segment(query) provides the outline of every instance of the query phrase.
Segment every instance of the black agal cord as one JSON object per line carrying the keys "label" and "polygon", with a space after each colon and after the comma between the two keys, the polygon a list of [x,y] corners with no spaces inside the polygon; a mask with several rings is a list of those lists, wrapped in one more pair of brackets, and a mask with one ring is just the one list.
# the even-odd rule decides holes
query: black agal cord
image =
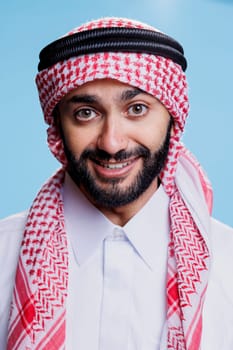
{"label": "black agal cord", "polygon": [[184,56],[184,52],[182,46],[172,38],[163,33],[145,29],[118,27],[114,27],[110,28],[99,28],[80,32],[64,37],[53,42],[42,49],[39,56],[40,60],[38,67],[38,71],[48,68],[58,62],[74,57],[82,55],[100,52],[124,52],[147,53],[169,58],[182,67],[183,71],[185,71],[187,66],[187,62]]}

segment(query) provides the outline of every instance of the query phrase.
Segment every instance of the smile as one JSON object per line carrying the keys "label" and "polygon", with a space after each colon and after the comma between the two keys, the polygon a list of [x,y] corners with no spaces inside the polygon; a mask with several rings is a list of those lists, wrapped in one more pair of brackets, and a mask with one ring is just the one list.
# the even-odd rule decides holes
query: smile
{"label": "smile", "polygon": [[125,177],[132,170],[138,159],[139,158],[132,158],[134,159],[130,159],[122,161],[112,161],[114,160],[108,161],[104,161],[96,159],[91,160],[95,163],[95,167],[96,173],[102,177],[106,178]]}
{"label": "smile", "polygon": [[132,162],[126,162],[122,163],[100,163],[99,165],[103,166],[104,168],[113,169],[120,169],[125,167],[129,165]]}

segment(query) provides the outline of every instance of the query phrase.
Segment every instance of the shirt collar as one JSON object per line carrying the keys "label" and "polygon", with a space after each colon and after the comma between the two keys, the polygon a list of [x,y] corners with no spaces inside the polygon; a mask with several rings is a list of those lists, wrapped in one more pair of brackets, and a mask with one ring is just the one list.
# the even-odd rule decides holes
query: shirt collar
{"label": "shirt collar", "polygon": [[152,196],[148,202],[144,206],[124,227],[124,231],[131,242],[139,254],[151,269],[156,268],[167,255],[167,249],[169,237],[169,198],[165,192],[162,185],[160,185],[156,192]]}
{"label": "shirt collar", "polygon": [[74,254],[77,261],[80,265],[86,261],[95,251],[102,242],[106,236],[112,233],[113,224],[95,207],[91,203],[79,189],[66,172],[66,174],[62,192],[64,205],[65,228],[71,243]]}
{"label": "shirt collar", "polygon": [[[65,228],[70,239],[72,248],[77,262],[81,265],[92,256],[107,236],[113,235],[114,231],[117,226],[110,221],[95,207],[91,203],[77,187],[68,174],[66,174],[62,192],[64,204]],[[137,252],[149,267],[153,269],[159,264],[160,257],[166,255],[168,241],[169,227],[168,211],[169,199],[161,185],[143,208],[123,227],[118,227],[119,230],[123,231]]]}

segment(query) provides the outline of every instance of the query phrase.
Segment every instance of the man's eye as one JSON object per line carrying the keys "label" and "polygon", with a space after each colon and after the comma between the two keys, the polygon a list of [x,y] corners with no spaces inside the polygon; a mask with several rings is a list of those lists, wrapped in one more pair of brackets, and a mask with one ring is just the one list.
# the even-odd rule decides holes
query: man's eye
{"label": "man's eye", "polygon": [[142,116],[147,112],[148,108],[146,105],[142,104],[135,104],[131,106],[130,106],[128,110],[128,115],[131,116]]}
{"label": "man's eye", "polygon": [[75,111],[74,115],[75,119],[83,121],[87,121],[92,119],[96,117],[97,116],[97,112],[94,110],[90,108],[82,108],[80,109]]}

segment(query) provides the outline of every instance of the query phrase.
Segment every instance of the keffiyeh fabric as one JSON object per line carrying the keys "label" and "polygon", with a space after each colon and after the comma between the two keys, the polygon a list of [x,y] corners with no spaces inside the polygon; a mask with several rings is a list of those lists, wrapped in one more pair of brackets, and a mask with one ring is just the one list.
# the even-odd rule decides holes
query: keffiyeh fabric
{"label": "keffiyeh fabric", "polygon": [[[209,254],[207,243],[184,200],[176,184],[176,173],[177,163],[181,155],[191,164],[198,176],[207,206],[211,212],[212,196],[210,184],[199,164],[180,142],[188,112],[187,81],[181,67],[170,59],[146,53],[128,52],[100,52],[67,59],[39,72],[36,79],[41,104],[48,127],[48,143],[52,152],[63,165],[62,169],[46,183],[37,196],[31,208],[26,225],[17,271],[9,327],[8,350],[19,349],[65,349],[66,302],[68,279],[68,252],[63,213],[63,206],[60,193],[66,166],[66,161],[61,138],[53,117],[53,111],[57,103],[70,91],[87,82],[97,79],[111,78],[139,88],[151,94],[162,102],[174,119],[174,132],[171,138],[168,158],[160,177],[162,184],[170,198],[170,242],[168,252],[167,295],[167,349],[180,350],[198,350],[200,346],[202,327],[202,309],[208,278]],[[69,33],[105,27],[122,27],[155,29],[139,22],[118,18],[104,18],[86,24]]]}

